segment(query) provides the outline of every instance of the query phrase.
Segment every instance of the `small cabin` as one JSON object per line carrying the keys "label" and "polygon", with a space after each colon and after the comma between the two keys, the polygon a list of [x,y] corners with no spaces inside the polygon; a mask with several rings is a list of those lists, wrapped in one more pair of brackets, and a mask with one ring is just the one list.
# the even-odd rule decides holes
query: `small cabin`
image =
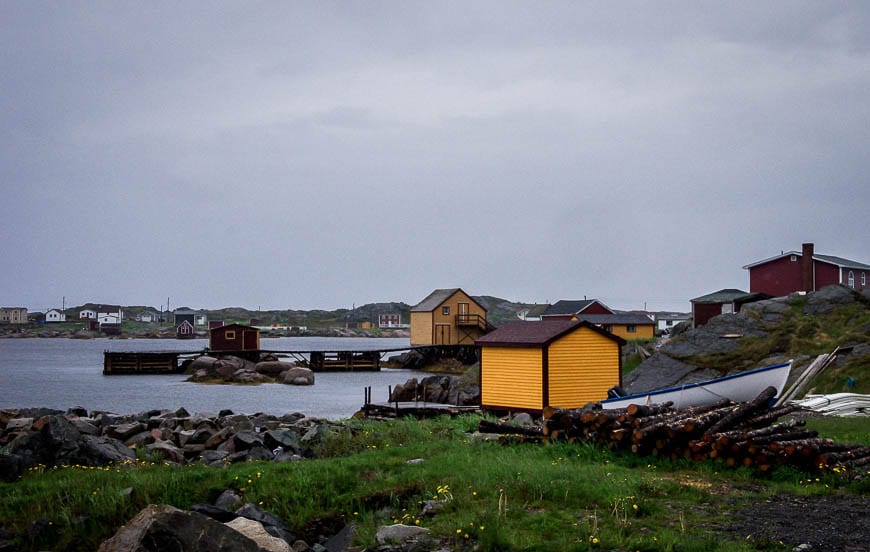
{"label": "small cabin", "polygon": [[444,345],[473,345],[476,339],[486,334],[492,327],[487,321],[487,312],[485,308],[459,288],[435,290],[422,301],[410,309],[410,345],[415,346]]}
{"label": "small cabin", "polygon": [[191,339],[195,337],[195,329],[192,323],[188,320],[182,320],[181,323],[176,326],[176,339]]}
{"label": "small cabin", "polygon": [[260,349],[260,329],[240,324],[230,324],[215,328],[212,328],[209,332],[209,349],[212,351],[255,351]]}
{"label": "small cabin", "polygon": [[539,413],[548,406],[562,408],[579,408],[590,402],[604,400],[611,388],[621,384],[621,349],[625,341],[587,321],[569,320],[548,320],[531,322],[513,321],[475,341],[480,348],[481,409],[500,411],[523,411]]}

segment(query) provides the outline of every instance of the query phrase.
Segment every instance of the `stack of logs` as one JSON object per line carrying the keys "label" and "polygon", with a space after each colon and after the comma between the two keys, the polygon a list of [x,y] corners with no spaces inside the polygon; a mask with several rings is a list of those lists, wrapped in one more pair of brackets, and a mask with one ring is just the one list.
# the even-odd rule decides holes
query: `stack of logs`
{"label": "stack of logs", "polygon": [[870,446],[836,444],[831,439],[819,438],[816,431],[804,429],[805,421],[796,418],[777,423],[778,419],[794,412],[799,407],[791,405],[767,409],[777,390],[770,386],[751,401],[739,403],[724,400],[715,404],[674,410],[672,403],[648,406],[633,404],[626,408],[610,410],[592,409],[571,410],[547,408],[541,429],[524,429],[486,421],[480,421],[480,431],[502,433],[501,442],[543,442],[555,440],[595,443],[613,450],[629,450],[638,455],[651,455],[675,459],[687,458],[695,461],[716,460],[731,466],[751,466],[765,472],[778,463],[809,470],[836,466],[855,467],[870,465]]}

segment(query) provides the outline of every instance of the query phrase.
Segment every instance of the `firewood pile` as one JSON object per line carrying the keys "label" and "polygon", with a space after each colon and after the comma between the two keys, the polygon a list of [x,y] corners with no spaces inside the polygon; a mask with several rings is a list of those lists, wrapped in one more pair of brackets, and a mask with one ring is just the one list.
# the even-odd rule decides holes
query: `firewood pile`
{"label": "firewood pile", "polygon": [[595,443],[613,450],[626,450],[641,456],[655,456],[676,459],[684,458],[696,461],[715,460],[734,467],[745,466],[768,472],[774,465],[785,464],[808,470],[839,466],[855,468],[870,465],[870,446],[836,444],[830,439],[818,437],[817,431],[804,429],[806,421],[794,418],[778,422],[783,417],[800,409],[795,405],[767,408],[777,391],[770,386],[751,401],[736,403],[726,400],[710,405],[676,409],[669,403],[649,406],[634,404],[622,409],[545,409],[541,428],[523,428],[482,420],[479,426],[481,432],[501,433],[500,441],[504,443],[558,441]]}

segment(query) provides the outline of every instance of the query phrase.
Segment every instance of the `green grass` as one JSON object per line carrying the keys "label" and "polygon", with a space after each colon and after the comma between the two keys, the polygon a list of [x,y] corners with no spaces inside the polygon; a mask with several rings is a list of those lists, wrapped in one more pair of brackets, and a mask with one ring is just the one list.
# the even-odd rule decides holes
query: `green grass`
{"label": "green grass", "polygon": [[[808,476],[782,468],[765,480],[749,470],[730,471],[716,464],[655,461],[613,453],[587,444],[507,445],[473,440],[467,432],[476,428],[478,416],[423,421],[403,420],[388,422],[351,421],[346,430],[331,433],[318,452],[320,459],[280,464],[257,462],[218,468],[141,463],[102,469],[74,467],[33,471],[17,482],[0,484],[0,524],[20,536],[38,519],[49,525],[39,538],[24,538],[16,543],[21,550],[92,550],[148,503],[166,503],[182,508],[214,500],[225,488],[241,491],[246,502],[256,503],[284,519],[302,538],[313,539],[305,530],[313,525],[336,531],[350,521],[358,525],[357,542],[361,546],[373,546],[377,526],[399,522],[426,527],[453,549],[493,551],[632,550],[751,550],[751,546],[716,534],[714,524],[726,520],[729,508],[740,501],[762,498],[771,493],[867,492],[839,474],[823,475],[823,484],[807,486]],[[823,434],[843,439],[870,434],[867,418],[840,424],[814,419]],[[436,500],[441,508],[435,516],[422,516],[422,502]]]}

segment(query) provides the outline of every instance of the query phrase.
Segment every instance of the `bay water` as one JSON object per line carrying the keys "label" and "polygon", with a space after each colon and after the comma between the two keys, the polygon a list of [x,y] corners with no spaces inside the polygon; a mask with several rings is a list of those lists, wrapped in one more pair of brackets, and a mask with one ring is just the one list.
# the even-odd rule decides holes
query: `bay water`
{"label": "bay water", "polygon": [[[112,339],[20,338],[0,340],[0,408],[27,407],[44,407],[62,410],[77,406],[92,410],[128,414],[155,409],[177,409],[182,407],[190,412],[215,413],[227,408],[237,413],[253,414],[258,412],[279,415],[298,411],[308,416],[332,419],[348,418],[363,406],[365,386],[372,386],[372,402],[388,401],[388,388],[424,374],[412,370],[383,368],[378,372],[316,372],[314,386],[295,386],[282,384],[238,385],[201,384],[184,381],[189,377],[182,374],[158,375],[102,375],[104,351],[122,352],[145,351],[200,351],[208,346],[208,339],[179,340],[169,339]],[[266,350],[287,351],[391,350],[409,347],[409,338],[356,338],[285,337],[261,339],[261,347]]]}

